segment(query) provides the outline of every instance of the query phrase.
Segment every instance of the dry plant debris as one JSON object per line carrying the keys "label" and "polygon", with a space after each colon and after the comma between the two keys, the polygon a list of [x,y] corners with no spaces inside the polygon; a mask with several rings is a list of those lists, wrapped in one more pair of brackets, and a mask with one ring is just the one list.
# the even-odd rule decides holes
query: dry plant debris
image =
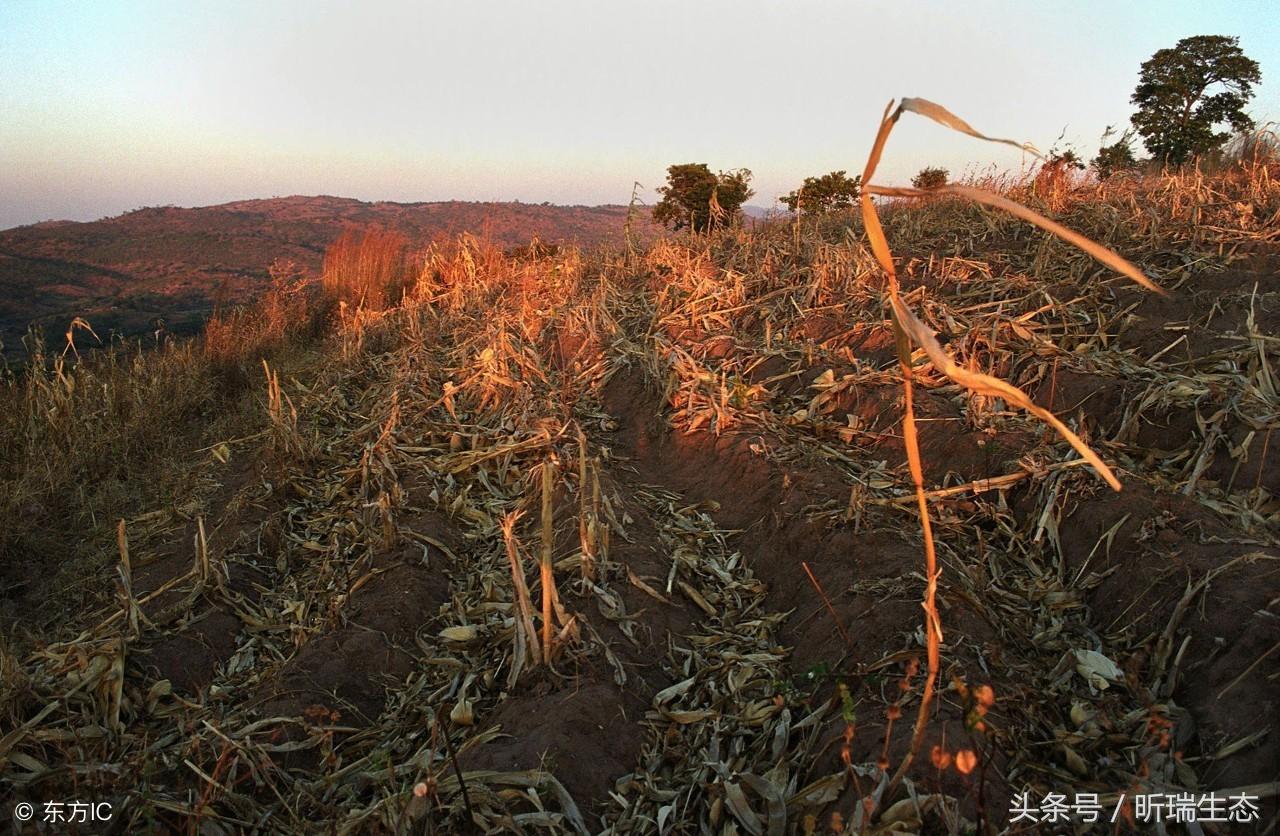
{"label": "dry plant debris", "polygon": [[[1279,166],[1256,159],[1210,175],[1196,171],[1102,185],[1025,182],[960,185],[932,194],[868,185],[862,214],[664,240],[627,254],[556,252],[510,258],[468,235],[408,260],[403,242],[366,236],[381,281],[359,272],[361,241],[348,236],[329,280],[336,331],[285,354],[244,362],[249,424],[196,445],[181,464],[189,476],[168,500],[136,504],[94,529],[96,606],[63,614],[55,630],[7,630],[0,652],[0,772],[4,801],[78,796],[111,800],[124,830],[332,832],[777,833],[1002,832],[1014,793],[1252,790],[1275,816],[1278,522],[1277,423]],[[33,466],[35,444],[75,465],[75,416],[105,396],[99,438],[124,429],[112,400],[160,388],[199,353],[142,356],[128,368],[62,363],[8,385],[3,507],[12,518],[65,484]],[[976,134],[940,107],[916,98],[899,106]],[[2,540],[8,560],[36,535],[16,529]],[[1015,200],[1051,222],[1001,214]],[[871,182],[893,110],[862,181]],[[1166,294],[1114,282],[1112,269]]]}

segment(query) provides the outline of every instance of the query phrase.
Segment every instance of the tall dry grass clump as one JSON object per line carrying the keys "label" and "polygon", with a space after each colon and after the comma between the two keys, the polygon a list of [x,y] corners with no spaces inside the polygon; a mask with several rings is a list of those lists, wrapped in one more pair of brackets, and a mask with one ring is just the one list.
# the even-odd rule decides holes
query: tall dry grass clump
{"label": "tall dry grass clump", "polygon": [[[148,505],[169,502],[192,486],[191,454],[211,439],[234,437],[255,421],[259,390],[252,386],[266,358],[276,359],[316,333],[323,307],[316,305],[314,286],[295,265],[279,261],[270,268],[271,282],[263,296],[249,304],[215,312],[200,338],[166,341],[153,348],[121,340],[93,352],[75,349],[74,329],[89,329],[82,319],[68,331],[64,349],[51,351],[38,331],[28,335],[26,365],[0,375],[0,521],[0,581],[8,588],[45,590],[50,600],[63,601],[65,590],[84,595],[93,588],[82,581],[102,568],[102,546],[112,535],[109,524]],[[31,563],[32,554],[56,554],[63,558],[50,568]]]}
{"label": "tall dry grass clump", "polygon": [[[89,353],[76,363],[61,354],[49,355],[40,336],[32,334],[26,368],[0,378],[0,554],[0,582],[9,590],[42,590],[51,605],[71,604],[96,587],[83,581],[99,563],[113,518],[148,502],[161,501],[187,479],[181,467],[190,443],[188,428],[216,422],[217,390],[198,342],[179,342],[148,350],[125,346]],[[50,563],[32,556],[58,556]]]}
{"label": "tall dry grass clump", "polygon": [[252,303],[215,311],[206,323],[202,339],[204,355],[216,377],[229,392],[245,388],[253,378],[260,363],[293,343],[318,337],[325,326],[326,309],[317,298],[315,285],[293,261],[277,261],[269,268],[270,282],[264,294]]}
{"label": "tall dry grass clump", "polygon": [[324,257],[321,281],[326,297],[355,311],[360,309],[380,311],[397,302],[408,286],[411,263],[408,238],[398,232],[374,228],[361,231],[347,229],[327,250]]}

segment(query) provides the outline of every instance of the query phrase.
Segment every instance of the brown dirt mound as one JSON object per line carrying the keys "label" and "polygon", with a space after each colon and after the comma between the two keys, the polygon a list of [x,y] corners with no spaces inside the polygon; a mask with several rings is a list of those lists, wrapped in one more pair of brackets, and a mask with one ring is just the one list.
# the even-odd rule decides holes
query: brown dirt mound
{"label": "brown dirt mound", "polygon": [[[603,403],[620,420],[615,446],[644,481],[665,485],[710,508],[723,526],[741,531],[735,541],[768,586],[771,606],[794,613],[783,626],[783,639],[793,647],[791,670],[800,682],[889,660],[920,618],[918,581],[909,579],[921,562],[914,529],[861,531],[805,513],[848,491],[838,470],[809,463],[802,467],[772,463],[762,453],[780,443],[759,430],[686,433],[661,427],[663,406],[637,377],[618,375],[604,388]],[[1096,625],[1140,642],[1166,628],[1189,579],[1258,549],[1256,545],[1212,542],[1229,534],[1207,509],[1187,498],[1157,495],[1138,482],[1119,497],[1097,495],[1076,504],[1061,523],[1061,549],[1069,574],[1086,569],[1102,578],[1087,597]],[[1265,683],[1275,677],[1280,658],[1267,658],[1275,643],[1274,552],[1216,577],[1200,604],[1175,626],[1188,643],[1175,694],[1198,723],[1195,747],[1204,755],[1223,752],[1200,776],[1210,787],[1237,786],[1264,778],[1279,751],[1257,719],[1274,714],[1275,703]],[[943,580],[943,620],[949,634],[963,643],[948,653],[959,662],[979,650],[995,663],[1001,652],[1000,634],[985,610],[973,608],[963,588]],[[921,436],[928,461],[946,461],[948,470],[978,479],[1015,468],[1011,457],[992,469],[989,459],[958,460],[954,452],[975,449],[974,438],[927,425]],[[945,706],[924,747],[968,738],[961,714]],[[885,727],[874,720],[853,741],[854,760],[878,759]],[[843,723],[835,722],[826,733],[827,753],[811,775],[838,768]],[[995,752],[985,800],[996,809],[1011,796],[1000,777],[1002,758]],[[902,756],[909,726],[905,721],[890,736],[891,760]],[[964,795],[968,789],[951,774],[936,773],[937,787]],[[1004,676],[990,679],[1007,699],[1017,700],[1019,683]],[[1108,550],[1089,558],[1095,544],[1126,515]],[[1133,584],[1133,565],[1154,567],[1154,583]],[[1140,693],[1144,673],[1141,662],[1126,667]],[[877,666],[873,681],[895,672],[892,666]],[[1179,531],[1167,529],[1169,519],[1178,521]]]}
{"label": "brown dirt mound", "polygon": [[320,636],[307,643],[280,671],[277,679],[269,688],[269,696],[259,710],[266,716],[302,716],[311,706],[320,706],[335,712],[344,725],[364,726],[376,721],[385,706],[385,690],[412,671],[412,659],[408,654],[394,647],[382,636],[372,631],[359,629],[344,629]]}
{"label": "brown dirt mound", "polygon": [[[1280,743],[1263,718],[1275,717],[1280,708],[1272,683],[1280,674],[1280,600],[1273,594],[1280,576],[1280,552],[1233,538],[1229,529],[1203,506],[1186,497],[1155,493],[1138,484],[1119,496],[1087,498],[1075,504],[1064,521],[1062,542],[1069,572],[1094,573],[1104,579],[1090,590],[1087,599],[1101,630],[1138,639],[1169,633],[1177,662],[1175,698],[1192,712],[1199,751],[1206,756],[1229,751],[1233,743],[1252,741],[1238,751],[1210,761],[1202,778],[1211,786],[1239,786],[1257,782],[1280,763]],[[1151,659],[1139,657],[1129,667],[1132,676],[1149,681]],[[1176,604],[1191,592],[1181,612]]]}
{"label": "brown dirt mound", "polygon": [[499,711],[483,724],[483,728],[500,727],[503,735],[465,754],[461,760],[464,769],[487,769],[507,771],[542,769],[554,774],[585,813],[601,811],[617,779],[634,768],[645,740],[645,731],[638,721],[646,704],[634,690],[622,690],[611,683],[570,681],[558,690],[539,695],[535,693],[516,695],[505,701]]}
{"label": "brown dirt mound", "polygon": [[156,679],[168,679],[179,694],[196,695],[213,680],[217,666],[231,658],[237,646],[236,637],[242,626],[238,618],[219,609],[214,609],[202,616],[198,616],[181,631],[162,639],[147,649],[146,664],[156,669]]}
{"label": "brown dirt mound", "polygon": [[[414,635],[436,621],[441,604],[448,600],[449,584],[440,559],[432,567],[424,566],[421,546],[407,545],[399,553],[376,556],[366,574],[357,582],[342,612],[346,625],[309,639],[264,687],[263,716],[300,716],[315,705],[338,712],[342,726],[365,726],[377,720],[386,705],[386,690],[401,682],[414,668]],[[414,520],[421,528],[425,518]]]}

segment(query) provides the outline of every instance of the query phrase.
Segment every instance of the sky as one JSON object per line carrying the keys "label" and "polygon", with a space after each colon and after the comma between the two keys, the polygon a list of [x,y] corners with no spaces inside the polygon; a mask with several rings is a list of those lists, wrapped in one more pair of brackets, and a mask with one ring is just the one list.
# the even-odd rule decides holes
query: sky
{"label": "sky", "polygon": [[[860,173],[884,107],[894,97],[915,96],[938,101],[985,133],[1031,142],[1042,149],[1069,143],[1091,158],[1107,125],[1125,126],[1141,61],[1191,34],[1233,35],[1263,70],[1250,111],[1259,122],[1280,119],[1280,18],[1273,1],[1037,2],[874,0],[833,2],[541,0],[537,2],[356,2],[248,0],[153,2],[0,0],[0,229],[47,219],[91,220],[153,205],[191,206],[293,194],[327,194],[371,200],[512,200],[574,204],[627,203],[637,181],[650,205],[670,163],[705,162],[715,169],[750,168],[757,194],[749,202],[767,207],[807,177],[838,169]],[[876,180],[902,184],[926,164],[953,171],[1016,170],[1030,162],[1016,149],[979,142],[908,114],[897,126]]]}

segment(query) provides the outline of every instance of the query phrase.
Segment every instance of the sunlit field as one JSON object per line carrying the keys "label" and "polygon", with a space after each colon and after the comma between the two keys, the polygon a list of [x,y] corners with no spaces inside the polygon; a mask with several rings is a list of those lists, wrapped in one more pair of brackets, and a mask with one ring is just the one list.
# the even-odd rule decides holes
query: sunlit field
{"label": "sunlit field", "polygon": [[[44,338],[0,386],[0,798],[35,805],[71,797],[108,803],[113,832],[558,833],[985,833],[1149,826],[1151,797],[1220,798],[1223,827],[1265,826],[1276,799],[1277,559],[1280,555],[1280,338],[1280,161],[1266,129],[1211,163],[1097,176],[1062,165],[923,188],[878,186],[875,169],[898,121],[926,117],[976,135],[946,109],[910,98],[887,109],[852,207],[749,222],[713,212],[708,228],[587,248],[536,245],[507,251],[476,233],[430,243],[376,227],[337,237],[316,276],[280,271],[256,302],[221,308],[198,337],[96,348],[90,320]],[[1050,818],[1060,796],[1072,817]]]}

